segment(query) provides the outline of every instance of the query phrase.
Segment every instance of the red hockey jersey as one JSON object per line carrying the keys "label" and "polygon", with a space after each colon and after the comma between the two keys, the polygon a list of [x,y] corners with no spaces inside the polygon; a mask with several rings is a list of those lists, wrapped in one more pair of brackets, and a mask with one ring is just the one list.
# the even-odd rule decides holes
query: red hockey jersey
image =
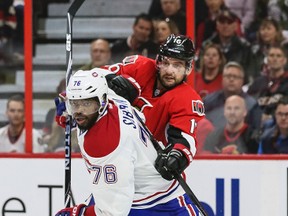
{"label": "red hockey jersey", "polygon": [[157,72],[156,64],[155,60],[139,55],[135,55],[126,57],[123,62],[109,66],[108,69],[118,75],[128,75],[135,79],[139,84],[141,88],[141,94],[139,98],[134,101],[133,105],[139,108],[144,114],[146,118],[146,124],[156,139],[166,145],[167,145],[167,130],[170,125],[181,130],[182,131],[182,135],[189,143],[192,154],[195,155],[197,143],[196,142],[195,132],[197,123],[204,115],[204,107],[200,97],[191,86],[184,82],[172,89],[163,93],[157,92],[156,86]]}

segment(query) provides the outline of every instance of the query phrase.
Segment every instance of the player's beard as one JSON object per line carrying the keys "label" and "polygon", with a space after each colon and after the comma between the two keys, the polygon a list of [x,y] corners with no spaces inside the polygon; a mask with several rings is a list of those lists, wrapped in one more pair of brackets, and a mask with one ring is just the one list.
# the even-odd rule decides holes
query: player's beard
{"label": "player's beard", "polygon": [[161,78],[160,73],[158,70],[157,77],[157,78],[161,84],[165,89],[170,90],[182,83],[186,80],[187,76],[186,74],[184,75],[182,80],[179,82],[174,81],[176,82],[175,83],[171,85],[172,84],[168,85],[167,85],[163,79]]}
{"label": "player's beard", "polygon": [[[78,114],[77,113],[74,117],[76,121],[77,125],[80,130],[88,130],[94,125],[98,118],[99,114],[100,113],[96,112],[95,113],[88,115]],[[83,124],[80,124],[77,122],[77,118],[81,118],[85,121],[84,122]]]}

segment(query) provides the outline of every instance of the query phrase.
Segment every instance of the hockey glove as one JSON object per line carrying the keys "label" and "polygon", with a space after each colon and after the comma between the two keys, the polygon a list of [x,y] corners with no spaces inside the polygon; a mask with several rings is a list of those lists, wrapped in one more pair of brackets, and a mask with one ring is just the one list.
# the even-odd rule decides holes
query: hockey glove
{"label": "hockey glove", "polygon": [[65,128],[66,124],[66,116],[62,114],[66,111],[65,98],[66,100],[66,93],[62,93],[58,95],[61,96],[54,99],[54,100],[56,107],[56,115],[55,119],[58,125],[64,128]]}
{"label": "hockey glove", "polygon": [[85,211],[86,209],[86,205],[84,204],[79,204],[81,205],[74,206],[70,208],[66,208],[59,211],[55,216],[84,216]]}
{"label": "hockey glove", "polygon": [[116,94],[123,97],[129,101],[132,104],[135,99],[139,96],[141,92],[141,88],[139,84],[131,77],[124,75],[122,75],[114,77],[109,84],[109,88],[113,90]]}
{"label": "hockey glove", "polygon": [[171,180],[175,178],[175,174],[181,174],[189,164],[189,163],[186,157],[181,151],[176,149],[172,149],[169,153],[165,153],[163,152],[158,154],[158,156],[155,162],[155,166],[156,170],[160,173],[163,178],[167,180]]}

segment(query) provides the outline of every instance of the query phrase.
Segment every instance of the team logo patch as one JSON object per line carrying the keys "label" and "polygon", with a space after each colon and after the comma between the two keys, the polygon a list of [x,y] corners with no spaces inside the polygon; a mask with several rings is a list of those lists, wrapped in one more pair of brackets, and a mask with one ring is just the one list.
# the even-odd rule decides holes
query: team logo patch
{"label": "team logo patch", "polygon": [[123,65],[131,64],[135,63],[138,58],[138,55],[131,55],[133,56],[128,56],[123,59]]}
{"label": "team logo patch", "polygon": [[98,73],[97,72],[93,72],[92,75],[94,77],[98,77]]}
{"label": "team logo patch", "polygon": [[192,100],[192,110],[193,112],[199,114],[197,115],[203,116],[205,115],[205,111],[204,104],[202,101],[198,100]]}

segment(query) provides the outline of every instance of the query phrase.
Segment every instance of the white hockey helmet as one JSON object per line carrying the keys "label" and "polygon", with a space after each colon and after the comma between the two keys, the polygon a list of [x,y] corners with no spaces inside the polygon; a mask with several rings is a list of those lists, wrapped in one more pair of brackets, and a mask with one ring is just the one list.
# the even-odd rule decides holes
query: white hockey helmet
{"label": "white hockey helmet", "polygon": [[98,98],[100,105],[100,107],[98,111],[100,115],[103,113],[108,103],[107,95],[108,93],[108,85],[105,76],[108,72],[106,70],[98,68],[94,68],[94,69],[86,71],[81,70],[77,71],[74,75],[71,76],[66,90],[67,102],[66,104],[68,113],[72,115],[74,113],[71,109],[70,102],[68,101],[75,100],[80,100],[94,98]]}

